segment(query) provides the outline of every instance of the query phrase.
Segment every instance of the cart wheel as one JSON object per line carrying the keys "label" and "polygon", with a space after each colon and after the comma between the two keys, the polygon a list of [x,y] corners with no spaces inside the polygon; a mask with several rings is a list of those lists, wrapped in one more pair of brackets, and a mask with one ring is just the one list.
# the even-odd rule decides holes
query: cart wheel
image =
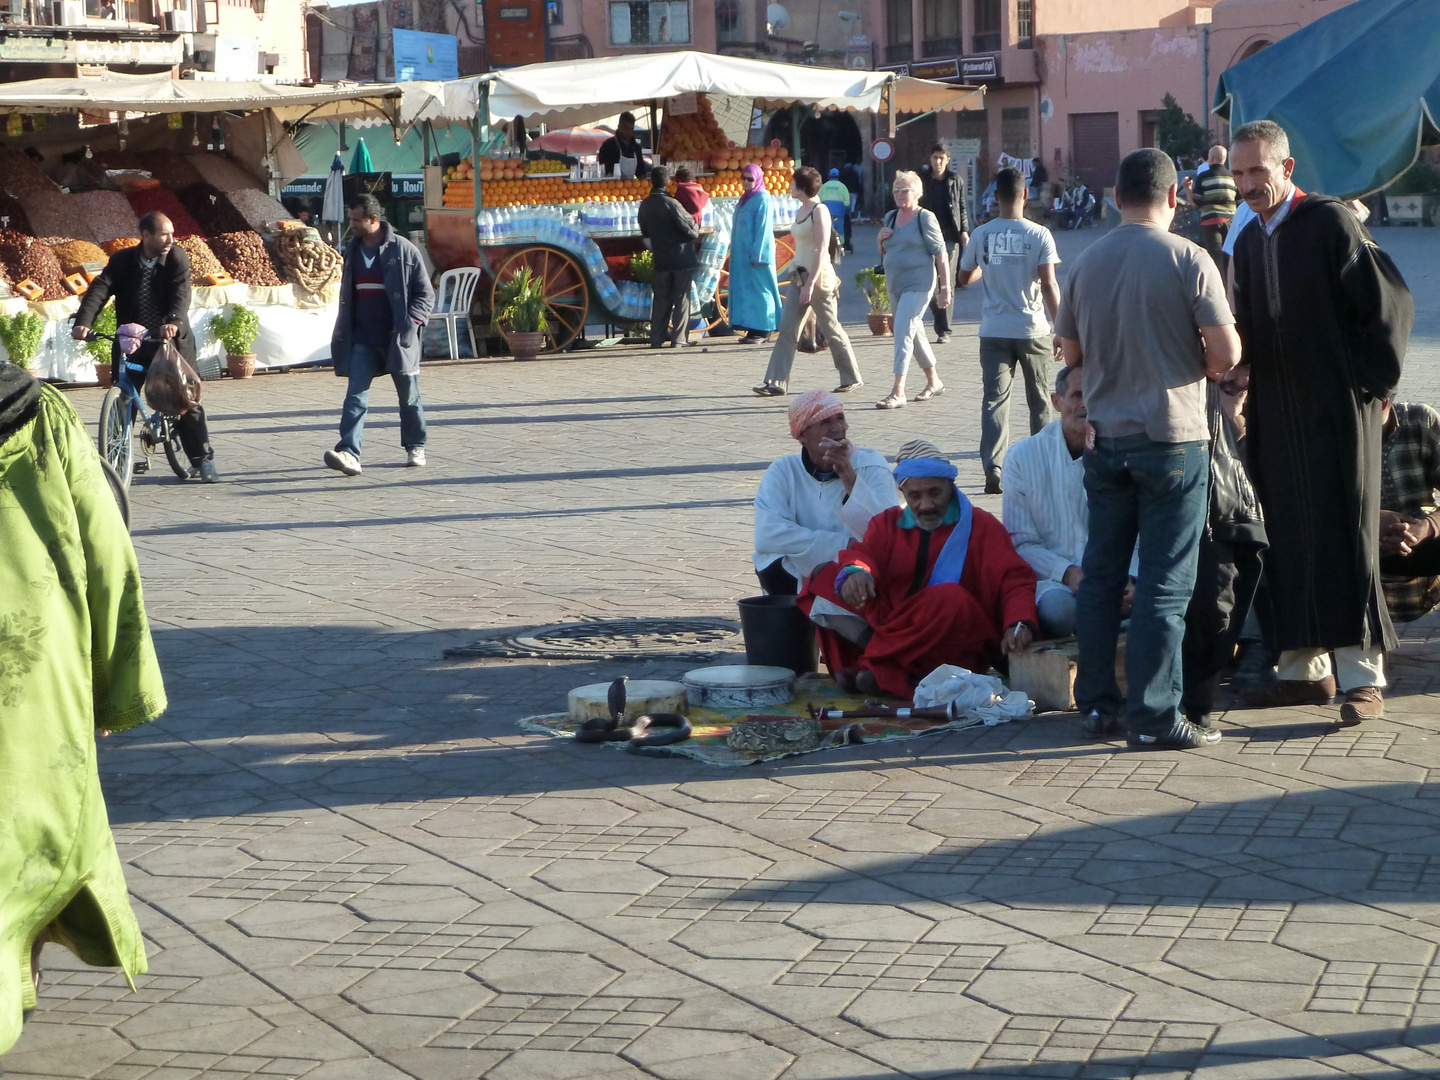
{"label": "cart wheel", "polygon": [[729,261],[728,257],[721,270],[714,295],[705,309],[707,321],[707,332],[712,334],[722,327],[728,325],[729,291]]}
{"label": "cart wheel", "polygon": [[577,262],[565,253],[544,247],[522,248],[503,261],[494,274],[491,297],[492,311],[495,305],[494,286],[528,266],[543,286],[550,326],[545,333],[544,352],[563,351],[584,331],[589,307],[589,291],[585,276]]}
{"label": "cart wheel", "polygon": [[776,249],[775,253],[778,284],[783,287],[789,284],[789,276],[786,271],[789,265],[795,257],[795,243],[792,235],[786,234],[775,238]]}

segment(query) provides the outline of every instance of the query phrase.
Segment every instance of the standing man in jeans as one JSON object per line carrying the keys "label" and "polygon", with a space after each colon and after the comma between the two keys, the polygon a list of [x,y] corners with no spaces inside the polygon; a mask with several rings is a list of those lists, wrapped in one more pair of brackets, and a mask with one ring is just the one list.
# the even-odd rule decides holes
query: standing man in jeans
{"label": "standing man in jeans", "polygon": [[667,339],[676,348],[689,344],[690,294],[691,283],[699,263],[696,243],[700,234],[694,217],[667,189],[669,174],[667,167],[657,166],[649,173],[653,189],[637,210],[637,222],[646,247],[652,252],[654,271],[650,333],[651,348],[660,348]]}
{"label": "standing man in jeans", "polygon": [[1030,435],[1037,435],[1050,420],[1047,392],[1051,377],[1049,361],[1054,351],[1050,335],[1060,298],[1055,268],[1060,261],[1050,229],[1024,218],[1025,181],[1018,169],[1004,168],[996,175],[996,193],[1001,216],[977,227],[961,256],[959,282],[963,287],[981,278],[985,296],[979,330],[983,393],[980,453],[985,473],[985,494],[1002,494],[1001,469],[1009,442],[1009,398],[1017,364],[1022,368],[1030,417]]}
{"label": "standing man in jeans", "polygon": [[347,209],[352,238],[345,249],[337,319],[332,336],[332,359],[336,376],[348,378],[337,446],[324,454],[325,465],[349,476],[360,475],[362,439],[371,382],[378,376],[389,372],[397,390],[401,419],[401,439],[409,467],[425,466],[426,422],[419,392],[418,375],[422,351],[421,332],[433,308],[435,296],[417,248],[382,218],[379,201],[370,193],[351,198]]}
{"label": "standing man in jeans", "polygon": [[[1084,396],[1092,432],[1084,458],[1090,520],[1077,603],[1078,668],[1075,693],[1086,733],[1101,738],[1117,728],[1123,706],[1129,745],[1141,748],[1196,748],[1219,741],[1220,731],[1192,723],[1180,714],[1185,616],[1196,579],[1199,544],[1206,518],[1209,471],[1206,378],[1221,380],[1239,361],[1240,347],[1221,277],[1212,259],[1198,246],[1168,232],[1177,204],[1177,172],[1169,156],[1148,147],[1129,154],[1120,164],[1115,192],[1123,223],[1079,255],[1067,280],[1057,322],[1066,364],[1082,367]],[[1122,600],[1137,537],[1140,555],[1126,657],[1127,700],[1122,700],[1114,670]]]}
{"label": "standing man in jeans", "polygon": [[[930,211],[938,219],[946,248],[947,266],[957,267],[959,253],[969,242],[969,227],[964,179],[951,167],[951,159],[944,143],[936,143],[931,150],[928,164],[919,170],[922,181],[921,208]],[[938,292],[931,304],[937,343],[948,342],[950,335],[949,308],[938,306]]]}

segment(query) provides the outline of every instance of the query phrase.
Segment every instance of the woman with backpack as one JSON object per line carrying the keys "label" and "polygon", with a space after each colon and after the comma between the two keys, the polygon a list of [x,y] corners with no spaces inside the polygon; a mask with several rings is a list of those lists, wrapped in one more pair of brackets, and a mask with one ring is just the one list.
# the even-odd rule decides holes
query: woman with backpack
{"label": "woman with backpack", "polygon": [[786,393],[804,316],[809,309],[815,311],[818,332],[828,339],[832,358],[841,380],[834,393],[846,393],[863,385],[853,349],[838,316],[839,279],[833,264],[839,247],[827,209],[816,199],[822,182],[817,170],[809,166],[796,169],[791,192],[800,202],[792,232],[796,254],[791,266],[791,288],[784,300],[778,335],[763,382],[752,390],[759,396],[782,396]]}
{"label": "woman with backpack", "polygon": [[896,174],[892,188],[897,209],[887,213],[879,237],[886,282],[894,310],[894,381],[891,392],[875,404],[878,409],[897,409],[907,405],[905,383],[912,351],[926,376],[927,386],[913,399],[920,403],[944,392],[936,367],[936,361],[925,333],[923,318],[933,294],[938,308],[947,309],[952,301],[951,278],[945,241],[936,216],[919,205],[922,189],[922,180],[915,172],[901,171]]}

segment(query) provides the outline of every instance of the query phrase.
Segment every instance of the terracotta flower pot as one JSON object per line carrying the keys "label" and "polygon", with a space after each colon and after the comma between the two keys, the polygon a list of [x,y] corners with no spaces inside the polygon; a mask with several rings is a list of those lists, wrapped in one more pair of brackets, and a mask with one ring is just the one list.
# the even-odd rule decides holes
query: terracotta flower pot
{"label": "terracotta flower pot", "polygon": [[254,373],[256,366],[256,354],[244,354],[242,355],[227,355],[227,369],[230,376],[237,379],[250,378]]}
{"label": "terracotta flower pot", "polygon": [[544,335],[539,332],[506,332],[505,337],[514,358],[518,360],[528,360],[535,359],[543,349],[544,343]]}
{"label": "terracotta flower pot", "polygon": [[872,313],[867,314],[867,322],[872,333],[877,336],[891,335],[893,331],[893,313]]}
{"label": "terracotta flower pot", "polygon": [[101,388],[110,388],[113,384],[113,371],[110,363],[102,363],[96,365],[95,369],[97,382],[97,386]]}

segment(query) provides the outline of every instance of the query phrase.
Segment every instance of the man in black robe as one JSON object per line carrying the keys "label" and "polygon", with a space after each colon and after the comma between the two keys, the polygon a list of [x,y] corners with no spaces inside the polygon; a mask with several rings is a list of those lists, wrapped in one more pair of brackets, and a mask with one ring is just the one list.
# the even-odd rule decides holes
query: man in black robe
{"label": "man in black robe", "polygon": [[1399,272],[1341,200],[1301,192],[1290,179],[1294,165],[1285,131],[1271,121],[1256,121],[1234,132],[1231,156],[1237,188],[1258,217],[1243,228],[1235,248],[1235,306],[1250,389],[1246,412],[1251,472],[1264,509],[1270,549],[1265,567],[1274,607],[1272,646],[1281,650],[1275,683],[1245,697],[1255,707],[1328,703],[1339,689],[1345,696],[1338,722],[1346,727],[1383,716],[1384,654],[1397,644],[1381,589],[1379,534],[1382,457],[1382,404],[1398,383],[1413,318],[1413,300]]}

